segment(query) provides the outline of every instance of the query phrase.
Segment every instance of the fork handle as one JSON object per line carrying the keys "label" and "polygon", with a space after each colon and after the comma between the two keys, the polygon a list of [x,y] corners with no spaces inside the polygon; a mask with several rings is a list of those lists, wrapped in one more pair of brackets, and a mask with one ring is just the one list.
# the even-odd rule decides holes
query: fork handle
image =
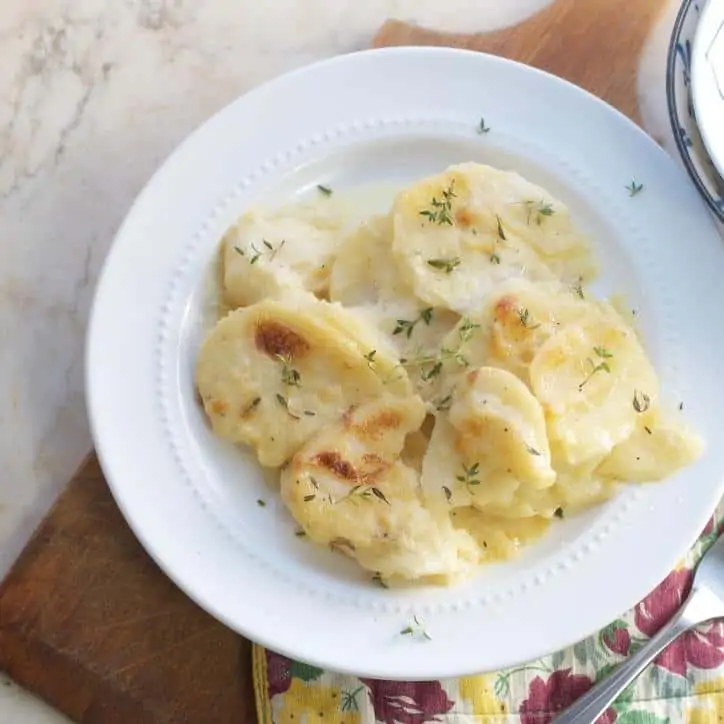
{"label": "fork handle", "polygon": [[691,627],[691,623],[682,617],[687,606],[685,604],[666,625],[661,629],[639,650],[607,677],[595,685],[555,719],[555,724],[593,724],[628,686],[656,656],[681,634]]}

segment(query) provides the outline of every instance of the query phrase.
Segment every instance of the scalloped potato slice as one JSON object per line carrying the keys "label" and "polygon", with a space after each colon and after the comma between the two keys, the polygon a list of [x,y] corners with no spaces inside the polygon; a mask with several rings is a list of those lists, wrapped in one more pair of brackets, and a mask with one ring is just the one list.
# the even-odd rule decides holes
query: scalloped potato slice
{"label": "scalloped potato slice", "polygon": [[457,447],[467,458],[480,463],[483,469],[504,469],[524,484],[542,488],[552,485],[557,475],[551,466],[551,456],[547,437],[545,420],[542,407],[523,382],[506,370],[489,367],[482,367],[468,373],[457,386],[449,413],[450,422],[457,432]]}
{"label": "scalloped potato slice", "polygon": [[647,413],[639,415],[636,426],[630,437],[618,444],[597,469],[596,473],[604,478],[628,482],[650,482],[662,480],[695,461],[701,456],[704,446],[701,438],[675,414],[664,412],[660,409],[650,409]]}
{"label": "scalloped potato slice", "polygon": [[[394,234],[393,251],[398,264],[419,298],[434,306],[448,307],[463,315],[475,312],[484,298],[498,285],[508,280],[523,277],[538,281],[554,281],[560,275],[572,280],[591,277],[594,266],[585,237],[573,227],[568,210],[543,190],[514,173],[470,163],[451,167],[442,174],[425,179],[398,194],[393,205]],[[521,226],[520,215],[528,220]]]}
{"label": "scalloped potato slice", "polygon": [[295,454],[281,476],[282,496],[291,513],[312,540],[320,544],[331,545],[354,558],[366,569],[378,572],[382,577],[409,580],[432,579],[445,581],[467,575],[481,554],[470,535],[453,527],[447,511],[437,514],[425,507],[420,495],[418,473],[400,459],[407,435],[419,429],[425,417],[425,406],[419,398],[411,397],[404,399],[385,397],[347,411],[338,422],[322,429]]}
{"label": "scalloped potato slice", "polygon": [[545,410],[549,436],[560,448],[566,462],[575,465],[604,456],[633,432],[637,415],[632,403],[636,392],[646,392],[653,404],[658,396],[658,378],[634,331],[612,319],[567,325],[549,339],[538,351],[530,366],[530,378],[533,391]]}
{"label": "scalloped potato slice", "polygon": [[332,263],[344,233],[344,219],[333,214],[314,213],[310,206],[303,215],[296,209],[282,209],[273,213],[259,208],[248,211],[225,234],[222,242],[223,254],[223,299],[229,307],[234,308],[269,299],[279,299],[306,291],[322,297],[327,294]]}
{"label": "scalloped potato slice", "polygon": [[460,379],[453,393],[449,414],[438,415],[423,466],[422,484],[431,503],[441,507],[444,502],[453,507],[470,506],[505,517],[550,516],[558,505],[547,490],[555,483],[556,474],[551,465],[551,458],[542,408],[523,382],[507,371],[484,367],[469,373]]}
{"label": "scalloped potato slice", "polygon": [[482,460],[482,455],[473,457],[461,451],[459,434],[445,415],[438,415],[427,452],[423,460],[422,475],[422,486],[430,508],[440,509],[472,506],[486,513],[505,518],[552,517],[559,504],[553,493],[554,487],[542,488],[524,484],[512,474],[512,470],[506,467],[506,461],[501,455],[492,459]]}
{"label": "scalloped potato slice", "polygon": [[391,257],[392,231],[392,219],[388,216],[374,217],[363,223],[345,238],[340,246],[331,268],[329,291],[330,300],[339,302],[347,306],[356,306],[375,303],[381,300],[414,298],[411,290],[401,276]]}
{"label": "scalloped potato slice", "polygon": [[516,556],[524,546],[536,541],[546,533],[550,525],[549,519],[541,517],[516,518],[507,518],[488,514],[471,507],[453,509],[451,516],[455,527],[465,530],[471,534],[482,551],[485,561],[507,560]]}
{"label": "scalloped potato slice", "polygon": [[407,375],[398,367],[396,359],[387,355],[380,345],[375,344],[376,352],[373,363],[364,356],[370,352],[372,340],[364,338],[365,330],[342,308],[315,300],[297,309],[276,301],[266,301],[230,313],[209,332],[201,348],[196,367],[196,382],[204,407],[215,433],[235,443],[246,443],[255,448],[260,464],[269,467],[280,466],[319,429],[338,420],[349,407],[386,394],[410,396],[411,388]]}
{"label": "scalloped potato slice", "polygon": [[567,288],[557,283],[549,284],[535,284],[522,280],[505,286],[491,301],[486,310],[489,334],[487,338],[486,354],[490,363],[507,369],[527,381],[529,367],[539,348],[563,326],[586,319],[599,319],[614,313],[599,302],[581,298],[582,290],[578,288]]}

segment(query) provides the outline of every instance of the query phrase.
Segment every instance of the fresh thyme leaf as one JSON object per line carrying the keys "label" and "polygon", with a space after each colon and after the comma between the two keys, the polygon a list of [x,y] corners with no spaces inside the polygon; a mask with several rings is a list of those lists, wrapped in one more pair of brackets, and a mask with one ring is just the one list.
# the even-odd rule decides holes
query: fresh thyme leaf
{"label": "fresh thyme leaf", "polygon": [[419,322],[422,321],[427,325],[431,324],[434,310],[433,308],[427,308],[422,310],[417,318],[413,320],[397,319],[396,321],[396,325],[392,333],[393,335],[404,334],[409,339],[411,336],[414,329]]}
{"label": "fresh thyme leaf", "polygon": [[572,289],[577,296],[581,299],[585,299],[583,288],[581,283],[579,281],[579,283],[573,286]]}
{"label": "fresh thyme leaf", "polygon": [[319,485],[317,481],[314,477],[310,477],[310,482],[315,490],[317,490],[319,489]]}
{"label": "fresh thyme leaf", "polygon": [[478,128],[477,129],[478,134],[484,134],[489,132],[490,131],[490,127],[486,126],[484,118],[481,117]]}
{"label": "fresh thyme leaf", "polygon": [[372,494],[380,500],[384,502],[388,505],[390,505],[389,501],[382,492],[382,491],[375,487],[372,487],[371,490]]}
{"label": "fresh thyme leaf", "polygon": [[242,256],[245,256],[245,254],[243,250],[239,247],[238,246],[234,246],[234,250],[239,254]]}
{"label": "fresh thyme leaf", "polygon": [[264,507],[266,506],[266,502],[265,501],[261,499],[257,499],[257,505],[260,507]]}
{"label": "fresh thyme leaf", "polygon": [[436,410],[441,412],[449,410],[451,406],[452,402],[452,395],[450,394],[440,400],[436,405]]}
{"label": "fresh thyme leaf", "polygon": [[603,347],[599,346],[595,346],[593,349],[595,354],[599,357],[603,359],[609,359],[613,357],[611,353]]}
{"label": "fresh thyme leaf", "polygon": [[544,218],[552,216],[555,212],[551,203],[540,201],[534,201],[530,200],[523,203],[526,208],[527,214],[527,218],[526,222],[529,226],[533,222],[540,226]]}
{"label": "fresh thyme leaf", "polygon": [[635,179],[632,179],[631,183],[625,187],[629,192],[629,196],[633,197],[642,191],[644,187],[642,183],[637,183]]}
{"label": "fresh thyme leaf", "polygon": [[[256,264],[265,254],[269,256],[269,260],[272,260],[285,244],[287,240],[282,240],[276,248],[270,242],[265,239],[262,239],[262,245],[266,248],[259,250],[253,242],[250,246],[252,252],[253,252],[249,258],[249,264],[252,265]],[[246,256],[244,252],[235,246],[236,251],[243,256]]]}
{"label": "fresh thyme leaf", "polygon": [[383,588],[387,589],[389,587],[388,586],[383,579],[380,573],[376,571],[372,577],[372,581]]}
{"label": "fresh thyme leaf", "polygon": [[685,403],[681,402],[679,404],[679,409],[681,412],[684,408],[684,404]]}
{"label": "fresh thyme leaf", "polygon": [[400,631],[400,635],[413,637],[428,640],[432,640],[430,636],[425,629],[422,621],[417,616],[413,616],[412,622]]}
{"label": "fresh thyme leaf", "polygon": [[309,494],[309,495],[304,496],[303,501],[305,502],[309,502],[315,499],[317,495],[313,494]]}
{"label": "fresh thyme leaf", "polygon": [[282,394],[278,393],[277,392],[276,397],[276,398],[279,404],[283,407],[288,410],[288,401]]}
{"label": "fresh thyme leaf", "polygon": [[256,396],[243,412],[241,417],[244,417],[251,413],[261,402],[261,398]]}
{"label": "fresh thyme leaf", "polygon": [[364,359],[367,361],[367,365],[369,369],[374,371],[375,366],[376,362],[375,358],[378,350],[371,350],[370,352],[364,355]]}
{"label": "fresh thyme leaf", "polygon": [[465,317],[462,321],[461,325],[459,329],[459,335],[461,342],[465,342],[469,341],[472,337],[474,330],[480,328],[480,324],[474,322],[469,318]]}
{"label": "fresh thyme leaf", "polygon": [[452,493],[449,487],[445,486],[441,486],[448,503],[451,501],[452,497]]}
{"label": "fresh thyme leaf", "polygon": [[479,463],[477,462],[468,467],[463,464],[463,470],[462,474],[456,476],[456,480],[467,486],[479,485],[481,482],[479,478]]}
{"label": "fresh thyme leaf", "polygon": [[304,530],[300,529],[295,532],[295,536],[299,538],[303,538],[306,537],[306,533]]}
{"label": "fresh thyme leaf", "polygon": [[638,413],[642,413],[648,410],[650,406],[650,397],[644,393],[640,393],[635,389],[632,403],[634,410]]}
{"label": "fresh thyme leaf", "polygon": [[490,262],[493,264],[500,264],[500,256],[494,253],[490,255]]}
{"label": "fresh thyme leaf", "polygon": [[437,376],[441,373],[443,364],[442,360],[438,360],[427,372],[421,371],[421,377],[423,381],[428,381],[433,378]]}
{"label": "fresh thyme leaf", "polygon": [[462,263],[460,257],[453,257],[451,258],[435,258],[427,260],[427,264],[431,267],[449,274]]}
{"label": "fresh thyme leaf", "polygon": [[442,191],[442,199],[432,198],[429,208],[419,212],[419,215],[424,217],[431,223],[442,225],[453,225],[452,212],[452,199],[456,197],[454,190],[454,179],[450,184],[448,188]]}
{"label": "fresh thyme leaf", "polygon": [[560,519],[564,519],[564,513],[563,508],[559,507],[554,511],[554,516]]}
{"label": "fresh thyme leaf", "polygon": [[540,456],[541,454],[538,450],[528,445],[526,445],[528,453],[535,456]]}
{"label": "fresh thyme leaf", "polygon": [[[584,387],[591,379],[594,375],[600,372],[605,372],[610,373],[611,371],[609,364],[607,362],[603,361],[596,364],[591,358],[586,358],[592,370],[589,373],[579,385],[579,391],[582,391]],[[593,348],[595,356],[603,360],[610,359],[614,356],[610,352],[603,347],[597,346]]]}
{"label": "fresh thyme leaf", "polygon": [[316,412],[309,410],[305,410],[304,413],[305,416],[311,417],[316,416]]}
{"label": "fresh thyme leaf", "polygon": [[648,426],[644,426],[644,430],[648,433],[646,434],[652,435],[652,430]]}
{"label": "fresh thyme leaf", "polygon": [[299,372],[291,366],[292,363],[290,357],[279,354],[275,356],[282,364],[282,384],[286,386],[291,386],[300,387],[301,377]]}
{"label": "fresh thyme leaf", "polygon": [[507,240],[506,237],[502,224],[502,222],[500,216],[496,215],[497,225],[497,233],[499,238],[504,241]]}
{"label": "fresh thyme leaf", "polygon": [[329,187],[318,183],[317,188],[323,195],[330,197],[333,193],[333,190]]}
{"label": "fresh thyme leaf", "polygon": [[523,309],[518,309],[517,312],[519,319],[521,325],[526,328],[532,330],[537,328],[541,326],[540,323],[535,324],[531,324],[529,309],[525,308]]}

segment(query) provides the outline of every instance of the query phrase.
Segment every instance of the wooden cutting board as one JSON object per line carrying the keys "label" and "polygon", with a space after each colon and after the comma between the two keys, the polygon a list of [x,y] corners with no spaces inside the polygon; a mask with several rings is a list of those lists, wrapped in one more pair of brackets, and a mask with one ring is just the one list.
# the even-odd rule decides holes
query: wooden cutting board
{"label": "wooden cutting board", "polygon": [[[175,722],[226,724],[256,721],[251,674],[250,643],[210,618],[181,593],[150,560],[127,527],[111,497],[95,457],[89,457],[47,516],[0,588],[0,669],[78,722],[93,724],[169,724]],[[637,121],[636,70],[643,43],[665,0],[559,0],[521,25],[489,34],[458,36],[438,33],[391,21],[382,26],[373,45],[445,45],[480,50],[520,60],[561,75],[611,102]]]}

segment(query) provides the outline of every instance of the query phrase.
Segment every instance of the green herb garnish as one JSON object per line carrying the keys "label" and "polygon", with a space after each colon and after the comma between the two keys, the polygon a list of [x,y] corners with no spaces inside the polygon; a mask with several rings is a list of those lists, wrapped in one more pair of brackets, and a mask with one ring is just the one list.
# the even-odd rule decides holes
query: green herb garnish
{"label": "green herb garnish", "polygon": [[610,359],[614,356],[604,348],[599,346],[592,348],[595,355],[595,357],[603,361],[596,363],[592,358],[587,358],[587,362],[590,364],[591,370],[584,380],[579,385],[579,391],[581,391],[594,375],[600,372],[605,372],[610,373],[611,371],[609,364],[605,360]]}
{"label": "green herb garnish", "polygon": [[431,267],[437,270],[443,271],[447,274],[449,274],[462,263],[460,257],[453,257],[451,258],[435,258],[427,260],[427,264]]}
{"label": "green herb garnish", "polygon": [[417,318],[412,320],[398,319],[396,321],[396,325],[393,331],[392,335],[404,334],[409,340],[415,327],[422,320],[428,327],[431,322],[433,314],[433,308],[427,308],[422,310]]}
{"label": "green herb garnish", "polygon": [[635,179],[632,179],[631,183],[625,187],[628,190],[630,198],[635,196],[642,191],[644,187],[643,184],[637,183]]}
{"label": "green herb garnish", "polygon": [[634,409],[637,413],[641,413],[645,412],[649,409],[650,405],[650,397],[644,393],[639,393],[636,389],[634,392],[632,404]]}
{"label": "green herb garnish", "polygon": [[431,223],[442,225],[453,225],[452,210],[452,199],[456,197],[454,190],[454,179],[450,184],[448,188],[442,191],[442,199],[433,197],[430,203],[430,207],[419,212],[419,215],[425,217]]}
{"label": "green herb garnish", "polygon": [[422,638],[426,640],[432,640],[430,635],[426,631],[423,623],[417,616],[413,616],[412,622],[400,631],[400,635],[418,638]]}
{"label": "green herb garnish", "polygon": [[468,487],[471,486],[479,485],[481,482],[479,478],[479,470],[480,466],[478,462],[477,462],[468,467],[463,464],[463,470],[462,474],[456,476],[456,480],[462,483]]}
{"label": "green herb garnish", "polygon": [[544,218],[552,216],[555,212],[551,203],[540,201],[528,201],[522,202],[526,208],[527,214],[527,218],[526,222],[529,226],[533,222],[537,225],[541,225]]}

